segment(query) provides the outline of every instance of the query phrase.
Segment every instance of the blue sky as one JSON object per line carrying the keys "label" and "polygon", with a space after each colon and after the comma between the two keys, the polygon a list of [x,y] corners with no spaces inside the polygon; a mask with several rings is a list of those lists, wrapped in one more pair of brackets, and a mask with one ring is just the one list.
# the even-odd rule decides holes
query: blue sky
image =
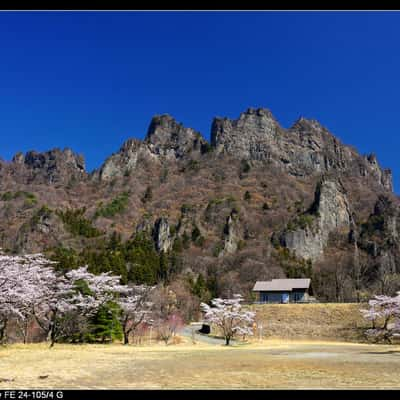
{"label": "blue sky", "polygon": [[284,127],[288,127],[300,116],[317,119],[345,143],[355,146],[361,153],[375,152],[381,165],[393,169],[396,193],[400,190],[400,158],[396,156],[400,147],[400,74],[400,12],[0,12],[0,156],[9,161],[17,151],[40,150],[69,147],[85,156],[88,170],[96,168],[129,137],[144,138],[152,115],[168,113],[187,126],[198,129],[208,140],[212,118],[216,116],[236,117],[248,107],[268,107]]}

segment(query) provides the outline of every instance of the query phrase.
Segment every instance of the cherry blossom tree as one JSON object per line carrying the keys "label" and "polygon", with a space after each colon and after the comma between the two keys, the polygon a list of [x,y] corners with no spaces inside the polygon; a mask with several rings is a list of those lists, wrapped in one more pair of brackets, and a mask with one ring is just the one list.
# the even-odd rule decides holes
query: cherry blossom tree
{"label": "cherry blossom tree", "polygon": [[73,282],[67,279],[64,275],[53,273],[48,276],[45,285],[40,287],[40,295],[37,302],[33,305],[33,314],[37,323],[46,335],[51,347],[55,344],[56,340],[62,335],[63,330],[63,326],[62,322],[67,314],[76,310],[80,299],[81,295],[76,292]]}
{"label": "cherry blossom tree", "polygon": [[14,256],[5,255],[0,253],[0,342],[4,342],[6,338],[7,327],[10,320],[15,321],[22,333],[24,342],[26,342],[29,324],[34,319],[46,336],[52,347],[60,337],[69,338],[81,335],[91,317],[112,303],[116,303],[121,311],[121,317],[126,339],[148,316],[151,306],[148,298],[152,288],[141,286],[130,287],[120,284],[120,276],[115,276],[110,273],[104,273],[97,275],[90,273],[87,266],[81,267],[65,273],[58,272],[53,268],[56,263],[47,259],[41,254]]}
{"label": "cherry blossom tree", "polygon": [[369,308],[360,310],[364,318],[372,322],[372,328],[366,331],[366,335],[370,338],[376,341],[383,340],[392,343],[393,338],[400,337],[400,292],[398,292],[396,296],[392,297],[384,295],[378,295],[369,301]]}
{"label": "cherry blossom tree", "polygon": [[31,316],[35,305],[40,302],[43,295],[43,290],[47,281],[55,276],[52,268],[48,266],[53,263],[40,254],[36,254],[19,256],[11,256],[0,254],[0,288],[1,292],[0,303],[0,340],[4,343],[7,326],[10,319],[14,318],[21,322],[27,321]]}
{"label": "cherry blossom tree", "polygon": [[63,326],[62,322],[69,313],[75,313],[82,317],[88,318],[96,313],[102,306],[115,299],[118,294],[129,292],[129,287],[120,284],[120,276],[114,276],[109,273],[103,273],[97,276],[87,271],[89,267],[85,266],[68,272],[64,275],[54,276],[53,280],[47,283],[47,292],[43,294],[41,304],[36,308],[35,313],[38,323],[47,333],[52,347],[59,336],[63,335]]}
{"label": "cherry blossom tree", "polygon": [[135,285],[130,287],[125,293],[121,295],[117,302],[117,303],[121,309],[121,314],[120,321],[123,329],[124,339],[124,344],[129,344],[129,338],[131,334],[135,334],[138,327],[143,323],[151,321],[151,310],[153,303],[149,300],[150,295],[154,288],[146,285]]}
{"label": "cherry blossom tree", "polygon": [[205,321],[215,325],[220,329],[225,339],[226,345],[229,345],[231,339],[236,335],[252,335],[253,333],[252,327],[254,322],[255,312],[241,310],[241,301],[243,300],[242,296],[237,294],[231,299],[226,299],[216,298],[211,301],[211,306],[202,302],[201,305],[202,310],[205,314],[204,317]]}
{"label": "cherry blossom tree", "polygon": [[111,301],[116,299],[116,295],[121,294],[127,294],[131,291],[128,286],[120,284],[121,276],[113,275],[109,272],[96,275],[88,272],[88,265],[68,272],[65,275],[68,280],[74,287],[78,289],[78,293],[70,301],[87,314],[90,314],[97,311],[102,306]]}

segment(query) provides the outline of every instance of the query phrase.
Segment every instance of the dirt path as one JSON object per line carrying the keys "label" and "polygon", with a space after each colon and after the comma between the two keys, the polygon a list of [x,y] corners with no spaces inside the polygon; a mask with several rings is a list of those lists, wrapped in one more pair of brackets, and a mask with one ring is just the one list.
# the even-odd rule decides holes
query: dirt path
{"label": "dirt path", "polygon": [[[212,345],[225,345],[225,340],[221,338],[218,338],[204,334],[197,333],[197,331],[201,328],[202,324],[192,324],[190,325],[186,325],[180,333],[180,335],[190,339],[194,339],[195,341]],[[231,345],[235,344],[235,340],[231,340]]]}

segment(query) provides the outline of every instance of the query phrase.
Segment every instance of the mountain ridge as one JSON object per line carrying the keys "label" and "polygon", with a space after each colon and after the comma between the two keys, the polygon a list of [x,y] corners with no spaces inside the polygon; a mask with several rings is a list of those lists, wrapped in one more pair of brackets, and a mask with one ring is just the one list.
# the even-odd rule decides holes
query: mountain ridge
{"label": "mountain ridge", "polygon": [[[181,158],[194,150],[204,154],[210,147],[218,152],[223,151],[232,153],[239,157],[256,160],[270,157],[270,150],[276,142],[286,141],[285,146],[296,145],[302,147],[309,146],[314,155],[325,145],[324,141],[332,141],[327,146],[336,147],[340,150],[345,149],[349,158],[352,154],[363,158],[367,161],[364,166],[359,162],[361,168],[368,166],[361,173],[367,173],[368,169],[373,170],[383,186],[389,190],[393,191],[392,174],[390,168],[381,168],[375,154],[361,155],[352,147],[343,143],[317,120],[300,117],[287,129],[282,127],[268,108],[249,108],[236,119],[232,119],[225,117],[214,117],[211,127],[210,142],[198,131],[186,127],[169,114],[162,114],[153,116],[144,139],[127,138],[117,151],[108,156],[101,165],[90,172],[86,171],[84,155],[75,153],[69,146],[63,149],[56,147],[47,151],[39,152],[32,150],[24,153],[17,152],[9,163],[2,160],[0,165],[19,165],[24,164],[32,169],[39,169],[46,166],[50,169],[57,168],[57,161],[63,163],[62,157],[69,161],[69,166],[73,168],[74,163],[78,174],[103,177],[102,170],[107,169],[107,162],[112,161],[119,155],[123,155],[132,152],[121,162],[127,164],[128,169],[136,166],[137,156],[163,155],[169,157]],[[301,171],[293,165],[291,173],[309,173],[313,162],[315,167],[322,164],[322,169],[329,169],[329,159],[312,160],[312,155],[308,156],[310,160],[288,160],[287,153],[283,152],[282,162],[308,163],[308,170]],[[248,135],[241,138],[237,137],[243,133],[243,129],[248,132],[255,131],[254,141],[250,144]],[[54,177],[50,173],[49,180]],[[120,170],[118,176],[123,175]],[[107,171],[104,176],[109,177]]]}
{"label": "mountain ridge", "polygon": [[[377,291],[382,280],[390,280],[390,291],[399,286],[394,279],[400,271],[400,200],[393,191],[391,170],[382,168],[374,154],[362,155],[350,146],[344,144],[317,121],[300,117],[287,129],[283,128],[267,108],[249,108],[236,119],[214,117],[209,142],[194,128],[186,127],[167,114],[156,115],[152,119],[144,139],[129,138],[97,168],[90,173],[86,171],[84,157],[67,148],[38,152],[17,153],[10,162],[0,161],[0,246],[10,252],[46,252],[52,255],[75,251],[84,262],[97,263],[95,254],[107,251],[107,241],[117,233],[125,243],[152,243],[140,251],[152,251],[144,259],[158,260],[170,273],[173,280],[178,281],[188,274],[203,274],[210,279],[217,273],[220,295],[235,289],[248,294],[255,280],[286,277],[313,277],[316,293],[329,299],[353,299],[363,291]],[[128,274],[129,258],[118,260],[118,267]],[[348,279],[336,288],[325,282],[339,280],[344,276]],[[106,261],[110,268],[117,268],[113,259]],[[356,271],[364,271],[365,276],[356,278]],[[148,268],[142,260],[136,268]],[[141,242],[143,234],[149,242]]]}

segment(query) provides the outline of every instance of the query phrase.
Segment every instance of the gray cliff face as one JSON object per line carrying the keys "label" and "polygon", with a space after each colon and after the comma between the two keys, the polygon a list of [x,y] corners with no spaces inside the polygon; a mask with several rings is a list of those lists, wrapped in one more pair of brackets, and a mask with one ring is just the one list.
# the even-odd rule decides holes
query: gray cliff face
{"label": "gray cliff face", "polygon": [[371,154],[363,158],[366,162],[367,166],[367,171],[363,173],[369,174],[368,173],[376,177],[376,178],[384,188],[391,192],[393,191],[392,178],[392,173],[390,169],[382,169],[379,165],[375,154]]}
{"label": "gray cliff face", "polygon": [[299,228],[284,232],[282,238],[282,243],[290,250],[294,252],[296,256],[314,261],[322,257],[329,238],[330,233],[338,231],[349,235],[353,224],[349,204],[343,189],[339,182],[323,180],[316,191],[315,200],[312,213],[312,222],[308,224],[305,228]]}
{"label": "gray cliff face", "polygon": [[290,231],[285,233],[283,238],[283,242],[286,247],[295,253],[296,257],[300,257],[304,259],[314,261],[318,259],[322,256],[325,245],[322,235],[314,233],[310,229],[306,228],[307,229],[299,229],[294,231]]}
{"label": "gray cliff face", "polygon": [[72,180],[78,181],[87,177],[85,169],[85,162],[83,156],[75,153],[70,149],[67,148],[63,150],[57,148],[46,152],[29,151],[24,155],[21,153],[17,153],[9,166],[11,172],[18,180],[22,180],[26,183],[43,183],[47,184],[60,183],[66,184]]}
{"label": "gray cliff face", "polygon": [[381,286],[386,284],[391,280],[387,278],[392,274],[399,272],[398,260],[400,256],[399,231],[400,221],[400,210],[397,203],[385,195],[380,195],[375,205],[374,210],[367,221],[361,228],[361,234],[358,240],[358,246],[369,254],[375,261],[374,269],[376,275],[380,281]]}
{"label": "gray cliff face", "polygon": [[289,154],[288,159],[287,167],[290,173],[294,175],[302,175],[320,173],[325,173],[331,171],[343,171],[351,168],[358,155],[348,147],[344,145],[325,128],[316,121],[300,118],[286,133],[284,142],[284,149]]}
{"label": "gray cliff face", "polygon": [[94,172],[94,177],[103,180],[109,180],[116,177],[121,177],[134,171],[142,165],[145,160],[151,163],[158,164],[165,162],[173,162],[187,157],[194,158],[200,157],[203,149],[207,142],[200,134],[191,128],[186,128],[172,117],[166,114],[159,116],[155,116],[151,122],[146,137],[144,141],[133,139],[127,140],[118,152],[107,159],[99,171]]}
{"label": "gray cliff face", "polygon": [[256,160],[269,160],[271,157],[271,153],[275,151],[279,138],[279,134],[281,129],[269,110],[261,109],[256,110],[251,108],[241,114],[238,120],[232,120],[225,118],[215,118],[212,124],[211,133],[211,144],[215,148],[217,153],[225,153],[237,156],[238,158]]}
{"label": "gray cliff face", "polygon": [[377,183],[388,191],[392,191],[391,170],[382,170],[375,159],[362,157],[356,151],[342,143],[317,121],[301,118],[289,129],[283,129],[274,118],[269,110],[263,109],[249,109],[236,120],[232,120],[225,118],[215,118],[212,125],[211,142],[218,154],[224,153],[239,159],[268,161],[267,162],[285,170],[293,176],[306,176],[312,174],[321,174],[329,172],[343,173],[360,176],[372,176]]}
{"label": "gray cliff face", "polygon": [[189,154],[192,156],[201,154],[202,146],[207,142],[202,138],[201,134],[190,128],[186,128],[181,124],[176,122],[174,118],[167,114],[153,117],[149,127],[145,141],[151,151],[155,154],[161,155],[173,160],[182,158]]}
{"label": "gray cliff face", "polygon": [[319,201],[317,211],[319,215],[318,219],[320,228],[325,234],[344,227],[348,232],[352,221],[349,204],[343,189],[338,182],[324,181],[321,185],[319,193]]}
{"label": "gray cliff face", "polygon": [[94,173],[95,178],[99,178],[102,180],[109,180],[114,178],[121,177],[135,170],[140,163],[144,160],[151,160],[154,162],[158,162],[157,157],[153,155],[149,149],[142,141],[135,139],[129,139],[124,143],[119,151],[108,158],[100,169]]}
{"label": "gray cliff face", "polygon": [[231,213],[228,218],[224,230],[224,245],[223,250],[219,253],[218,257],[222,257],[228,254],[232,254],[237,251],[239,242],[241,238],[240,231],[240,225],[238,219],[237,213]]}
{"label": "gray cliff face", "polygon": [[[345,145],[317,121],[300,118],[288,129],[282,128],[269,110],[249,108],[246,112],[241,113],[239,118],[235,120],[218,117],[213,120],[211,131],[211,145],[216,155],[225,154],[240,160],[253,160],[282,169],[292,176],[320,175],[330,173],[369,178],[385,190],[392,191],[392,175],[390,169],[381,169],[374,155],[363,157],[350,147]],[[207,141],[195,130],[185,127],[168,114],[153,117],[144,141],[133,139],[128,140],[117,153],[108,158],[102,167],[92,175],[96,178],[106,180],[123,176],[134,171],[147,161],[154,165],[188,159],[199,159],[208,149]]]}
{"label": "gray cliff face", "polygon": [[397,240],[399,236],[399,231],[398,231],[400,224],[400,210],[388,196],[380,195],[375,205],[374,210],[372,217],[378,217],[378,221],[381,220],[382,222],[382,230],[386,235],[392,239]]}
{"label": "gray cliff face", "polygon": [[160,251],[166,252],[172,248],[173,242],[173,238],[170,233],[170,229],[168,221],[166,218],[159,218],[155,223],[153,231],[153,236],[155,244],[157,251],[162,252]]}
{"label": "gray cliff face", "polygon": [[380,195],[377,200],[373,211],[366,222],[362,227],[360,236],[358,241],[361,248],[369,252],[373,257],[382,256],[390,251],[399,252],[400,250],[400,246],[398,241],[399,237],[400,217],[400,210],[397,204],[388,196],[384,195]]}

